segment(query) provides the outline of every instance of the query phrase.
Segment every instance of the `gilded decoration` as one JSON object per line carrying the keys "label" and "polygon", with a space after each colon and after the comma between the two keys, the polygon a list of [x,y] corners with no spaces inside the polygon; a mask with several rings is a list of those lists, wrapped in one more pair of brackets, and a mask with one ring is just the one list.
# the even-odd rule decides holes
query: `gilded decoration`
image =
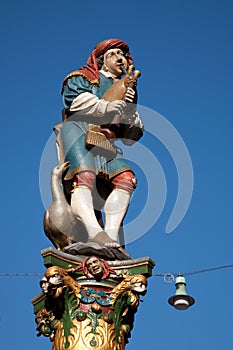
{"label": "gilded decoration", "polygon": [[146,294],[147,284],[147,280],[145,276],[140,274],[131,275],[119,274],[104,261],[106,260],[93,256],[84,259],[76,268],[72,267],[65,269],[58,266],[52,266],[47,269],[40,282],[43,295],[41,306],[36,312],[36,316],[35,320],[37,325],[38,336],[43,335],[50,338],[53,344],[51,350],[61,350],[65,349],[74,350],[78,348],[80,350],[92,349],[99,350],[123,350],[127,342],[133,327],[134,317],[140,302],[140,296]]}

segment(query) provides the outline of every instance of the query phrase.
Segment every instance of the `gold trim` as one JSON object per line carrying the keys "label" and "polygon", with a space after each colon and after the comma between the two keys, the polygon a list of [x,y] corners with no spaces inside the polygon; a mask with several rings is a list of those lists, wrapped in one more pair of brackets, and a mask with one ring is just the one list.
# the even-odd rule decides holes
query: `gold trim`
{"label": "gold trim", "polygon": [[126,171],[130,171],[135,175],[131,168],[129,167],[126,167],[116,170],[110,174],[109,173],[109,177],[110,179],[116,176],[117,175],[118,175]]}
{"label": "gold trim", "polygon": [[[119,343],[116,342],[116,336],[113,322],[110,324],[102,319],[98,319],[98,324],[96,327],[96,332],[94,333],[90,318],[86,318],[85,320],[81,321],[74,319],[72,322],[73,326],[70,330],[70,334],[68,337],[69,346],[68,349],[71,350],[77,350],[75,349],[84,350],[92,349],[99,350],[125,350],[124,334],[122,328],[120,331],[121,342]],[[64,333],[63,325],[61,322],[57,327],[53,343],[53,350],[61,350],[65,349],[65,341],[66,341]]]}
{"label": "gold trim", "polygon": [[117,270],[131,268],[138,267],[136,266],[150,265],[148,261],[144,262],[143,262],[135,264],[135,263],[132,265],[127,265],[115,267],[110,265],[111,267],[112,268]]}
{"label": "gold trim", "polygon": [[[96,280],[92,282],[82,282],[81,280],[81,282],[77,280],[79,284],[83,287],[88,286],[93,286],[93,285],[98,287],[102,286],[101,287],[109,288],[112,289],[116,287],[111,284],[97,283],[96,284]],[[114,283],[117,285],[117,282]],[[107,292],[105,293],[109,293],[111,292]]]}
{"label": "gold trim", "polygon": [[42,293],[38,295],[31,300],[32,305],[34,306],[38,304],[46,298],[46,294],[43,293],[42,295]]}
{"label": "gold trim", "polygon": [[82,185],[78,185],[74,184],[76,185],[73,184],[73,190],[72,188],[71,193],[74,193],[75,189],[80,188],[84,188],[89,190],[92,191],[88,186]]}
{"label": "gold trim", "polygon": [[[114,270],[118,270],[137,267],[140,266],[147,265],[151,266],[152,265],[149,261],[134,263],[132,261],[132,265],[117,266],[113,266],[111,265],[111,261],[107,261],[110,267],[114,269]],[[50,252],[44,254],[43,257],[51,256],[51,255],[58,259],[59,259],[65,262],[69,262],[73,265],[78,265],[78,267],[81,263],[82,262],[77,262],[64,257],[60,257],[60,256],[55,254],[55,253],[50,251]]]}
{"label": "gold trim", "polygon": [[77,172],[89,171],[94,172],[92,173],[96,174],[95,169],[92,167],[88,167],[82,168],[82,166],[77,166],[79,167],[74,168],[70,173],[65,176],[64,180],[67,181],[72,180],[75,174],[79,173]]}
{"label": "gold trim", "polygon": [[[85,282],[89,282],[91,283],[93,279],[94,284],[95,282],[96,284],[96,280],[93,278],[88,278],[84,275],[82,276],[80,276],[76,278],[77,281],[81,280]],[[119,281],[113,278],[109,277],[111,278],[105,278],[107,279],[103,280],[111,283],[115,283],[117,284],[118,282]],[[122,278],[122,276],[119,276],[116,275],[116,278],[118,279],[120,277]],[[102,283],[101,281],[100,283]]]}
{"label": "gold trim", "polygon": [[68,259],[68,258],[61,257],[57,255],[52,252],[47,252],[49,253],[45,253],[43,256],[42,254],[43,258],[47,257],[52,256],[56,258],[61,260],[62,261],[69,263],[72,265],[78,265],[78,267],[81,263],[81,260],[80,262]]}
{"label": "gold trim", "polygon": [[85,74],[80,72],[79,70],[76,70],[70,73],[64,78],[62,86],[61,94],[63,94],[64,90],[69,78],[76,76],[81,76],[85,78],[91,85],[94,85],[99,86],[99,79],[92,80],[88,78]]}

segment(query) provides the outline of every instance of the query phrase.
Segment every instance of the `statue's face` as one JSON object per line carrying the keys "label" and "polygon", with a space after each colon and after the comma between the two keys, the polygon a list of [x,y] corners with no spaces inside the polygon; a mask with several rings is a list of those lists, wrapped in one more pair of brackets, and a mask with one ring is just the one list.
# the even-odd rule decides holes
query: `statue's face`
{"label": "statue's face", "polygon": [[[127,70],[128,66],[128,62],[122,50],[118,48],[112,48],[114,49],[109,49],[104,55],[104,62],[103,69],[107,71],[111,74],[113,78],[119,78],[123,75],[123,71],[124,71]],[[122,69],[123,66],[123,70]]]}
{"label": "statue's face", "polygon": [[40,280],[40,285],[42,290],[45,294],[49,292],[48,291],[49,284],[45,276]]}
{"label": "statue's face", "polygon": [[96,278],[100,278],[102,277],[104,268],[103,267],[103,263],[96,257],[90,257],[86,262],[86,266],[91,275],[95,277]]}

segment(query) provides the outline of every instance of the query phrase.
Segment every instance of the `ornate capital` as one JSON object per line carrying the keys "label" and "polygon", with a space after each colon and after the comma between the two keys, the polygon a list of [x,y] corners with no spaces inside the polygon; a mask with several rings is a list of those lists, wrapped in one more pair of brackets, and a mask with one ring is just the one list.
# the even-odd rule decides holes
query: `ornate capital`
{"label": "ornate capital", "polygon": [[[57,265],[49,266],[40,282],[42,293],[33,299],[34,310],[36,316],[35,320],[37,325],[38,336],[43,335],[50,338],[53,343],[52,350],[62,350],[66,349],[73,350],[85,350],[89,349],[98,350],[124,350],[134,324],[134,317],[140,302],[140,296],[145,295],[147,290],[147,275],[138,273],[129,274],[128,263],[121,262],[121,270],[108,264],[105,260],[93,256],[80,261],[75,267],[71,266],[66,269]],[[137,268],[137,262],[133,262],[131,268]]]}

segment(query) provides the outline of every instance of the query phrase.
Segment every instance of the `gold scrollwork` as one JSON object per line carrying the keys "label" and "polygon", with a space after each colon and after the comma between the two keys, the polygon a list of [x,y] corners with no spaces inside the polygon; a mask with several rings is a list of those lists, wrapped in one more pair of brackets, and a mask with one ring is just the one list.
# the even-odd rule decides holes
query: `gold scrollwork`
{"label": "gold scrollwork", "polygon": [[[99,324],[96,328],[96,332],[94,334],[91,324],[91,320],[87,318],[83,321],[73,320],[73,328],[71,328],[70,333],[71,333],[68,338],[69,344],[69,350],[124,350],[124,344],[120,344],[115,341],[115,336],[114,325],[108,323],[101,319],[99,320]],[[52,350],[65,350],[65,341],[64,331],[62,325],[60,324],[57,329],[53,344]]]}

